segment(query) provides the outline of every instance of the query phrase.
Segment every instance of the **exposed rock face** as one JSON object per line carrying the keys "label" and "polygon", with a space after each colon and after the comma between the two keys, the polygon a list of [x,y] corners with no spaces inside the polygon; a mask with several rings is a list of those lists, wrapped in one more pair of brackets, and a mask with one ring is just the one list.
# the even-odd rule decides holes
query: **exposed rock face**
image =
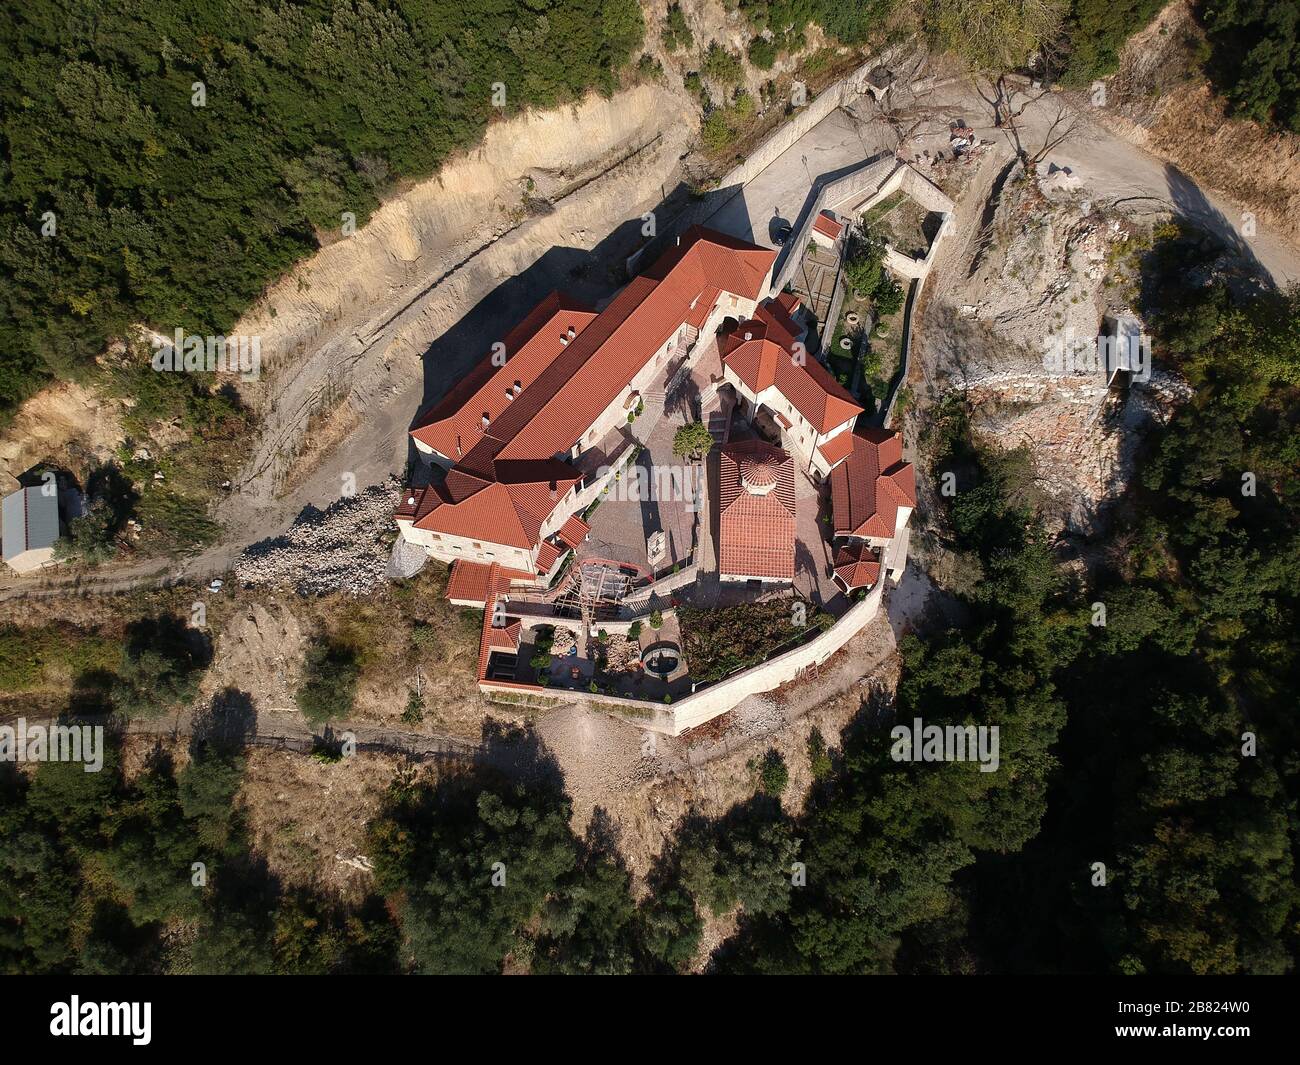
{"label": "exposed rock face", "polygon": [[[446,165],[438,175],[384,204],[355,235],[328,246],[276,284],[240,322],[235,333],[261,337],[264,373],[244,391],[261,415],[263,433],[238,481],[239,493],[222,516],[233,523],[245,520],[244,510],[269,507],[287,483],[300,482],[324,449],[312,443],[331,428],[322,415],[341,411],[344,424],[332,434],[348,444],[339,468],[352,470],[363,485],[401,468],[406,458],[405,428],[414,412],[482,357],[497,336],[551,289],[562,286],[586,297],[609,285],[603,276],[584,290],[582,273],[622,259],[641,238],[639,222],[607,259],[594,259],[590,252],[617,224],[659,205],[698,122],[695,106],[683,92],[658,85],[639,85],[605,100],[593,94],[577,105],[525,115],[490,126],[480,146]],[[466,315],[490,294],[496,305],[490,322],[477,331],[466,326]],[[436,344],[451,330],[455,341]]]}
{"label": "exposed rock face", "polygon": [[1143,434],[1153,423],[1165,420],[1188,391],[1182,380],[1154,366],[1148,379],[1112,391],[1096,341],[1106,316],[1127,310],[1124,290],[1111,284],[1114,261],[1135,229],[1123,216],[1106,216],[1089,198],[1087,186],[1070,180],[1040,180],[1051,173],[1045,164],[1036,181],[1023,181],[1017,169],[1009,173],[994,211],[977,233],[972,225],[965,249],[953,241],[958,254],[944,264],[941,277],[931,279],[924,325],[918,335],[934,392],[960,389],[972,407],[974,429],[995,445],[1009,449],[1027,445],[1035,460],[1041,489],[1055,502],[1058,527],[1080,534],[1097,530],[1105,508],[1126,487]]}
{"label": "exposed rock face", "polygon": [[1004,448],[1025,445],[1032,451],[1039,476],[1048,493],[1059,501],[1059,515],[1064,528],[1085,534],[1099,529],[1105,504],[1126,486],[1142,436],[1154,422],[1163,422],[1189,391],[1179,377],[1158,371],[1145,384],[1132,386],[1127,393],[1111,392],[1095,381],[1035,375],[999,382],[986,381],[970,389],[977,429]]}

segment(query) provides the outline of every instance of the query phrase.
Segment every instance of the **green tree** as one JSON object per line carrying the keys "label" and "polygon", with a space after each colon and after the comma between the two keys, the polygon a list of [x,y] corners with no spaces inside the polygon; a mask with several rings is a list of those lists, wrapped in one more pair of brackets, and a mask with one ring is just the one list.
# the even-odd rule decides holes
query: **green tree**
{"label": "green tree", "polygon": [[308,650],[304,665],[303,678],[295,695],[296,704],[308,722],[314,725],[322,725],[330,721],[346,719],[352,711],[360,670],[353,652],[349,648],[326,641],[315,642]]}
{"label": "green tree", "polygon": [[693,422],[679,427],[674,434],[673,445],[673,454],[679,457],[697,459],[711,449],[714,443],[713,436],[702,422]]}
{"label": "green tree", "polygon": [[401,922],[407,948],[418,971],[430,973],[487,973],[499,971],[507,954],[522,948],[524,928],[541,915],[544,902],[578,866],[577,843],[568,826],[568,800],[552,785],[529,789],[490,775],[480,779],[448,779],[435,784],[395,783],[379,816],[370,826],[369,837],[379,889],[403,899]]}
{"label": "green tree", "polygon": [[1059,33],[1067,0],[926,0],[923,9],[924,26],[935,48],[956,55],[977,71],[997,74],[1022,68],[1043,44],[1053,42]]}
{"label": "green tree", "polygon": [[661,35],[665,49],[670,52],[689,51],[694,48],[694,37],[679,3],[672,3],[668,7]]}
{"label": "green tree", "polygon": [[711,42],[705,54],[702,66],[703,73],[714,81],[724,86],[729,87],[740,84],[743,80],[743,65],[739,55],[728,50],[715,40]]}

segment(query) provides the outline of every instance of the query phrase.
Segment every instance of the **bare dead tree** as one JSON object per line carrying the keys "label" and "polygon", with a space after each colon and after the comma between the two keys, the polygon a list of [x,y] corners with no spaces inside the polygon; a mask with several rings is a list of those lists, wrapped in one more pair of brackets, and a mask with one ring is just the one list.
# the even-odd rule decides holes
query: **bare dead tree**
{"label": "bare dead tree", "polygon": [[[1001,130],[1026,171],[1030,171],[1049,154],[1080,131],[1084,122],[1078,111],[1065,100],[1045,88],[1033,89],[1015,83],[1004,72],[995,78],[975,79],[976,91],[991,108],[995,127]],[[1049,97],[1053,100],[1054,113],[1044,134],[1030,143],[1022,119],[1028,109]]]}
{"label": "bare dead tree", "polygon": [[1049,154],[1065,142],[1079,133],[1083,123],[1082,117],[1077,110],[1065,101],[1058,99],[1055,103],[1055,114],[1042,138],[1038,149],[1031,154],[1022,154],[1021,158],[1026,171],[1031,171]]}

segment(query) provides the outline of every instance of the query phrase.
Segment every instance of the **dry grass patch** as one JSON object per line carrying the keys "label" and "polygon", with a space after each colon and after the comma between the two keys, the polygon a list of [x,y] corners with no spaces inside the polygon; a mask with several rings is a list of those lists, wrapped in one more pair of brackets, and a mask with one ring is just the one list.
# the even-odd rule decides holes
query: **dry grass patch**
{"label": "dry grass patch", "polygon": [[[367,598],[339,594],[303,601],[304,626],[353,653],[360,671],[353,717],[412,730],[424,728],[452,731],[475,738],[479,736],[482,716],[475,684],[482,612],[454,607],[444,599],[448,568],[431,560],[416,578],[384,585]],[[418,687],[426,705],[423,722],[402,721],[409,694]]]}
{"label": "dry grass patch", "polygon": [[397,756],[362,752],[330,764],[292,752],[250,749],[240,799],[246,808],[254,850],[264,856],[272,873],[287,886],[305,887],[349,901],[358,901],[370,891],[371,881],[364,845],[366,823],[377,811],[391,779],[403,761]]}

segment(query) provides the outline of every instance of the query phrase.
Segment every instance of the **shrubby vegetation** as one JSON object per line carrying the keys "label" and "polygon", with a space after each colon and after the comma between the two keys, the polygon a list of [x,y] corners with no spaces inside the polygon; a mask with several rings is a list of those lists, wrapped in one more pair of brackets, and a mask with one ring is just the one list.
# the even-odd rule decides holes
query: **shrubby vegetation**
{"label": "shrubby vegetation", "polygon": [[1022,455],[995,459],[971,450],[960,410],[948,410],[935,445],[940,467],[958,472],[963,512],[955,516],[962,567],[977,566],[984,576],[968,597],[971,623],[922,642],[910,637],[901,645],[906,666],[894,713],[901,722],[920,716],[927,724],[997,724],[1001,731],[1001,772],[982,774],[972,762],[917,765],[892,760],[887,730],[868,723],[887,707],[870,703],[862,724],[845,735],[839,769],[820,751],[819,778],[807,812],[792,830],[804,840],[797,859],[818,873],[791,895],[788,911],[744,922],[741,935],[726,953],[725,968],[740,971],[829,972],[890,972],[906,931],[951,912],[956,902],[952,878],[982,851],[1013,853],[1035,834],[1044,811],[1045,784],[1055,764],[1050,750],[1065,719],[1064,703],[1052,680],[1083,639],[1084,621],[1023,508],[1010,502],[1025,471]]}
{"label": "shrubby vegetation", "polygon": [[715,444],[713,436],[702,422],[691,422],[681,426],[675,431],[673,443],[673,455],[684,458],[696,458],[708,452]]}
{"label": "shrubby vegetation", "polygon": [[1211,50],[1207,70],[1217,88],[1222,90],[1238,115],[1300,133],[1300,11],[1295,4],[1266,0],[1235,0],[1225,3],[1199,3],[1197,11],[1207,31]]}
{"label": "shrubby vegetation", "polygon": [[[252,849],[238,795],[244,767],[239,746],[199,742],[182,770],[158,754],[129,781],[114,743],[101,774],[52,763],[25,774],[0,764],[0,970],[20,973],[682,971],[697,956],[704,918],[742,910],[738,933],[716,960],[728,972],[968,972],[972,971],[1281,972],[1294,967],[1300,902],[1295,873],[1300,632],[1300,432],[1300,293],[1237,295],[1225,281],[1187,289],[1187,277],[1212,276],[1220,249],[1172,226],[1149,253],[1142,309],[1157,335],[1157,353],[1193,384],[1193,397],[1151,440],[1107,553],[1082,577],[1067,577],[1039,530],[1029,457],[977,447],[959,400],[939,409],[926,443],[934,474],[953,473],[959,489],[935,520],[961,580],[954,590],[963,625],[900,644],[905,669],[894,701],[876,695],[842,738],[809,737],[814,783],[805,811],[791,818],[775,799],[789,785],[785,764],[770,756],[755,767],[759,794],[714,820],[688,817],[650,874],[652,892],[639,905],[599,823],[582,839],[571,831],[569,802],[547,766],[524,784],[486,771],[398,781],[369,831],[379,897],[349,908],[279,883]],[[494,48],[545,53],[519,36],[454,37],[452,14],[483,30],[506,27],[503,15],[422,4],[253,7],[219,2],[182,16],[155,4],[110,39],[86,32],[65,55],[40,32],[42,14],[74,25],[54,1],[3,16],[15,73],[0,98],[13,164],[4,210],[23,217],[53,206],[72,247],[38,245],[28,220],[3,236],[7,397],[52,374],[88,372],[77,360],[125,321],[171,313],[227,323],[275,271],[314,245],[313,229],[344,201],[364,203],[383,181],[368,152],[397,144],[384,164],[398,174],[427,168],[479,129],[487,115],[469,90],[492,79]],[[121,642],[61,627],[0,631],[0,686],[10,693],[93,690],[97,709],[152,714],[189,701],[207,658],[177,618],[144,620]],[[756,610],[680,612],[685,653],[696,677],[723,677],[795,638],[787,602]],[[889,718],[999,727],[1001,770],[984,774],[972,763],[902,764],[890,758]],[[587,21],[569,26],[561,4],[547,10],[571,35],[605,41],[588,69],[555,71],[543,54],[526,91],[556,98],[612,76],[617,42],[634,36],[626,9],[572,5]],[[358,670],[345,642],[318,644],[302,698],[314,720],[345,715]],[[1239,106],[1287,122],[1286,32],[1263,58],[1238,70]],[[1217,15],[1210,35],[1262,35],[1262,6],[1242,1]],[[802,8],[794,4],[760,6],[771,32],[788,32]],[[119,535],[111,506],[77,538],[90,546]],[[207,75],[210,109],[188,110],[188,82]],[[162,252],[195,241],[222,254],[188,260]],[[822,18],[863,19],[871,4],[827,9]],[[413,654],[433,653],[434,638],[411,634]],[[226,33],[245,33],[242,49],[213,47]],[[438,64],[418,65],[419,44],[438,50]],[[254,101],[275,117],[270,128],[251,118]],[[379,47],[397,64],[375,75]],[[1094,863],[1107,865],[1107,886],[1094,886]]]}
{"label": "shrubby vegetation", "polygon": [[845,256],[844,269],[845,279],[850,287],[871,299],[881,317],[888,317],[901,309],[905,298],[905,291],[889,274],[884,266],[885,240],[880,235],[869,230],[856,230]]}
{"label": "shrubby vegetation", "polygon": [[802,618],[794,614],[793,601],[775,600],[766,603],[707,609],[682,606],[678,611],[683,651],[692,680],[716,681],[737,671],[760,663],[779,650],[789,650],[813,630],[824,628],[832,622],[830,616],[814,607],[801,603],[806,609]]}
{"label": "shrubby vegetation", "polygon": [[120,630],[91,630],[64,624],[0,628],[0,693],[8,695],[26,694],[62,699],[78,711],[114,711],[127,717],[154,716],[182,707],[192,701],[212,654],[208,637],[175,614],[163,614],[139,618]]}
{"label": "shrubby vegetation", "polygon": [[297,706],[309,723],[319,725],[346,719],[352,712],[360,670],[354,650],[345,644],[328,639],[321,639],[309,647],[304,664],[302,681],[295,696]]}
{"label": "shrubby vegetation", "polygon": [[[1021,68],[1025,57],[1044,45],[1050,72],[1068,86],[1079,88],[1118,72],[1121,49],[1132,35],[1145,28],[1165,5],[1161,0],[1072,0],[1029,6],[1035,17],[1026,18],[1026,5],[1009,0],[992,4],[970,0],[930,0],[923,9],[924,27],[938,46],[956,51],[980,69],[996,72]],[[1232,0],[1223,3],[1200,0],[1193,8],[1206,37],[1189,42],[1193,61],[1203,67],[1213,86],[1225,96],[1236,115],[1300,133],[1300,11],[1294,4],[1265,0]],[[969,12],[978,3],[984,32],[971,34]],[[831,24],[823,23],[834,34]]]}
{"label": "shrubby vegetation", "polygon": [[739,84],[743,79],[743,68],[740,56],[736,53],[729,51],[717,42],[713,40],[705,53],[702,69],[704,74],[720,84],[729,87]]}
{"label": "shrubby vegetation", "polygon": [[159,753],[131,781],[124,778],[118,746],[113,741],[102,772],[86,773],[78,763],[43,763],[28,778],[11,763],[0,764],[0,972],[15,973],[133,974],[138,973],[270,973],[392,972],[396,967],[396,933],[384,909],[370,901],[346,913],[311,893],[284,889],[252,852],[237,797],[243,770],[242,757],[234,750],[202,743],[182,771]]}
{"label": "shrubby vegetation", "polygon": [[1061,81],[1077,87],[1087,86],[1095,79],[1115,73],[1119,67],[1119,53],[1130,36],[1147,26],[1164,5],[1162,0],[1072,0],[1065,22],[1064,31],[1067,58]]}
{"label": "shrubby vegetation", "polygon": [[694,48],[694,37],[679,3],[669,4],[662,31],[662,40],[665,47],[670,53],[683,50],[689,51]]}

